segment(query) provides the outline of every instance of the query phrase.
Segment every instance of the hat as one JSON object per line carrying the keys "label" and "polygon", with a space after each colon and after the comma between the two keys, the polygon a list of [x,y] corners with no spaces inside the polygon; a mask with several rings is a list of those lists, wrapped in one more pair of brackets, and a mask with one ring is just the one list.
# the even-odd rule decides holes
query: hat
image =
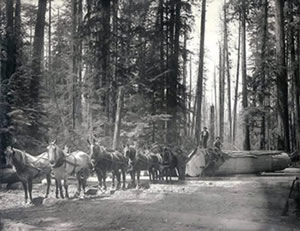
{"label": "hat", "polygon": [[202,128],[205,129],[207,129],[207,127]]}

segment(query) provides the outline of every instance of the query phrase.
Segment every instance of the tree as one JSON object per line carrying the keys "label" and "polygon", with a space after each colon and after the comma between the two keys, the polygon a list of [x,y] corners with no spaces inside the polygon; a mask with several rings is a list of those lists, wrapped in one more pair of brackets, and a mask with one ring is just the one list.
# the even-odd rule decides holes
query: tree
{"label": "tree", "polygon": [[[242,58],[241,62],[242,78],[242,86],[243,84],[242,93],[242,106],[244,111],[247,110],[248,106],[248,99],[247,78],[247,74],[246,53],[246,5],[244,1],[242,1],[241,18],[241,28],[242,36],[241,34],[242,46]],[[246,150],[250,150],[250,133],[247,115],[244,117],[243,132],[243,149]]]}
{"label": "tree", "polygon": [[[227,76],[227,92],[228,108],[228,112],[229,128],[229,132],[228,141],[231,142],[232,140],[232,120],[231,101],[231,85],[230,68],[231,70],[229,55],[228,35],[228,25],[227,27],[228,22],[227,15],[227,11],[226,0],[224,2],[223,10],[224,12],[224,56],[224,79],[225,77],[225,72]],[[226,59],[226,64],[225,62]]]}
{"label": "tree", "polygon": [[279,116],[278,121],[279,130],[281,130],[281,126],[283,127],[283,131],[278,138],[278,142],[283,139],[284,143],[284,150],[288,152],[290,151],[289,132],[289,123],[288,100],[288,91],[287,72],[285,51],[285,43],[284,20],[284,16],[283,12],[284,2],[283,0],[275,0],[275,9],[276,21],[275,25],[276,31],[276,57],[278,68],[276,74],[277,96],[278,100],[277,103],[277,108]]}
{"label": "tree", "polygon": [[224,66],[224,55],[222,58],[222,49],[220,44],[219,47],[219,135],[221,140],[223,141],[224,139],[224,104],[225,86],[225,80],[224,71],[225,73]]}
{"label": "tree", "polygon": [[200,42],[199,58],[198,75],[197,83],[196,98],[197,102],[196,109],[197,107],[196,116],[196,128],[195,132],[196,142],[198,146],[200,143],[201,121],[202,119],[201,110],[202,103],[203,87],[203,76],[204,70],[203,72],[204,60],[204,49],[205,29],[206,9],[206,0],[202,1],[201,17],[201,21]]}
{"label": "tree", "polygon": [[237,122],[237,112],[238,94],[239,79],[240,69],[240,45],[241,35],[240,31],[241,27],[239,22],[238,36],[238,40],[237,57],[237,61],[236,74],[235,91],[234,99],[233,116],[233,143],[234,145],[236,140]]}

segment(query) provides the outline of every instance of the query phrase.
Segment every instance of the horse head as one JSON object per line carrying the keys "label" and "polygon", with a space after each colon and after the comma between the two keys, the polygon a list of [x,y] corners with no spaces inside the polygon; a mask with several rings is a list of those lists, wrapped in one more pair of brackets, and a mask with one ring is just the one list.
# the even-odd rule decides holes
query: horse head
{"label": "horse head", "polygon": [[51,165],[52,166],[58,165],[57,164],[60,160],[64,159],[64,154],[62,150],[56,145],[56,141],[51,142],[47,147],[48,153],[48,158]]}
{"label": "horse head", "polygon": [[4,152],[5,156],[6,164],[11,165],[13,165],[12,161],[14,154],[15,156],[15,152],[13,148],[14,147],[8,146]]}
{"label": "horse head", "polygon": [[88,141],[90,148],[90,156],[93,164],[95,164],[95,163],[101,154],[105,153],[106,151],[104,147],[98,142],[94,139],[92,140],[94,141],[90,142]]}
{"label": "horse head", "polygon": [[174,156],[172,152],[169,148],[165,147],[161,153],[162,160],[163,164],[168,165],[172,165],[172,164],[174,160]]}
{"label": "horse head", "polygon": [[136,150],[128,145],[126,145],[125,147],[124,145],[123,153],[125,157],[132,161],[135,159],[136,155]]}

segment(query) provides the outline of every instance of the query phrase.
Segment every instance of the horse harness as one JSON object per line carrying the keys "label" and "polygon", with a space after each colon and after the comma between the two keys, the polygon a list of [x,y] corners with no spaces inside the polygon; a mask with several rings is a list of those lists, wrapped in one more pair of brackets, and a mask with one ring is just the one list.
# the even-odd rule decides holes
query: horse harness
{"label": "horse harness", "polygon": [[[41,158],[39,158],[32,163],[32,165],[26,164],[27,162],[28,164],[27,156],[25,152],[20,150],[17,151],[21,152],[21,154],[24,164],[23,162],[24,167],[32,168],[38,171],[38,174],[37,172],[36,176],[39,175],[39,174],[42,170],[39,168],[34,166],[34,164]],[[12,155],[14,156],[16,152],[15,151],[12,147]]]}
{"label": "horse harness", "polygon": [[72,169],[71,175],[75,174],[76,167],[81,166],[77,164],[77,160],[75,156],[71,154],[68,154],[68,156],[72,156],[74,158],[75,162],[75,163],[72,162],[67,160],[64,154],[63,157],[64,158],[60,158],[53,167],[54,168],[58,168],[64,165],[65,168],[67,164],[67,163],[73,166],[73,171]]}

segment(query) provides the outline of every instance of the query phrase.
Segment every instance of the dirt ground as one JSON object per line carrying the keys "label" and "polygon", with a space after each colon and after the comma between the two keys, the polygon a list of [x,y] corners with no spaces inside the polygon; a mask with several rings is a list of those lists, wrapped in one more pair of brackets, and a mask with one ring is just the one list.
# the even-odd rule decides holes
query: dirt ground
{"label": "dirt ground", "polygon": [[[259,176],[253,175],[208,178],[204,179],[190,178],[183,182],[150,184],[150,189],[130,189],[104,193],[100,195],[91,195],[83,198],[69,199],[54,199],[54,186],[51,187],[51,193],[48,199],[43,200],[42,196],[46,185],[38,184],[34,185],[33,195],[35,199],[35,205],[23,205],[23,190],[0,190],[0,230],[102,230],[142,230],[176,230],[180,231],[189,230],[300,230],[300,219],[296,212],[295,202],[290,199],[288,216],[280,216],[285,205],[291,183],[295,176],[295,171],[286,171],[282,173],[263,174]],[[89,188],[96,186],[96,179],[92,176],[89,180]],[[75,182],[70,187],[71,196],[75,191]]]}

